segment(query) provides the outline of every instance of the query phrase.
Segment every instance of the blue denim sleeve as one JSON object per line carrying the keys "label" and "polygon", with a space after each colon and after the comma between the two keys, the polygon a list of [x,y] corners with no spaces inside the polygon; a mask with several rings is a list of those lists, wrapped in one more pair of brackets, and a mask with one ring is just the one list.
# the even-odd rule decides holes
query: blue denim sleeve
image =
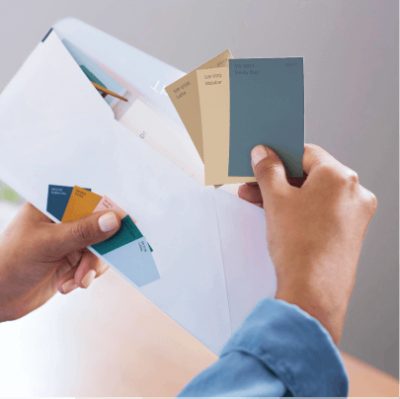
{"label": "blue denim sleeve", "polygon": [[259,304],[225,346],[218,361],[192,380],[181,393],[181,397],[216,396],[232,397],[299,396],[348,396],[348,379],[340,355],[329,334],[319,322],[298,307],[279,300],[266,299]]}

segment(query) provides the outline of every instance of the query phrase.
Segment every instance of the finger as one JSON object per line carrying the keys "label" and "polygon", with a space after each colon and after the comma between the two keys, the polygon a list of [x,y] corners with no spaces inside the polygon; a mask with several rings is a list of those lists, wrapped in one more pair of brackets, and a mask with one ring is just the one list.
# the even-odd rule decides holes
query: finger
{"label": "finger", "polygon": [[311,144],[306,144],[303,159],[303,167],[308,176],[304,183],[305,187],[313,183],[317,178],[324,184],[331,185],[340,182],[353,184],[354,186],[358,186],[359,178],[356,172],[340,162],[325,150],[318,146]]}
{"label": "finger", "polygon": [[79,263],[82,257],[83,253],[80,249],[79,251],[74,251],[67,255],[67,259],[70,265],[74,267],[76,267]]}
{"label": "finger", "polygon": [[240,186],[238,192],[238,196],[243,199],[254,204],[257,204],[262,203],[262,197],[260,189],[258,185],[251,185],[245,184]]}
{"label": "finger", "polygon": [[256,182],[247,182],[243,184],[246,184],[244,185],[253,186],[258,186],[258,183]]}
{"label": "finger", "polygon": [[296,187],[301,187],[304,183],[306,181],[307,175],[302,176],[304,177],[288,177],[289,184]]}
{"label": "finger", "polygon": [[75,268],[71,268],[67,273],[60,276],[57,288],[60,293],[63,294],[68,294],[80,286],[75,282],[74,276],[75,272]]}
{"label": "finger", "polygon": [[310,175],[314,169],[318,166],[322,164],[335,165],[333,164],[341,165],[339,161],[338,161],[330,154],[325,150],[319,146],[312,144],[305,144],[304,152],[303,157],[303,169],[306,174]]}
{"label": "finger", "polygon": [[68,261],[64,261],[61,266],[57,269],[56,274],[57,286],[60,285],[67,280],[69,275],[72,270],[75,270],[75,267],[71,265]]}
{"label": "finger", "polygon": [[360,195],[363,202],[367,208],[371,216],[375,213],[378,205],[378,201],[376,196],[372,192],[361,185],[359,185]]}
{"label": "finger", "polygon": [[94,280],[98,274],[98,270],[100,270],[100,261],[94,254],[89,251],[85,251],[79,264],[75,272],[74,278],[76,283],[82,288],[88,288]]}
{"label": "finger", "polygon": [[115,212],[98,212],[76,221],[51,225],[51,233],[52,235],[50,240],[52,248],[48,249],[55,255],[60,256],[65,256],[72,252],[82,250],[88,246],[105,240],[115,234],[120,227],[120,218]]}
{"label": "finger", "polygon": [[251,154],[252,158],[252,164],[255,176],[259,185],[263,200],[267,202],[273,201],[274,197],[285,195],[289,193],[292,189],[287,180],[284,165],[276,153],[271,149],[262,145],[258,145],[253,149]]}
{"label": "finger", "polygon": [[108,271],[110,267],[109,266],[107,263],[103,262],[100,260],[99,259],[97,264],[96,271],[97,273],[96,278],[97,278],[101,276],[106,272]]}

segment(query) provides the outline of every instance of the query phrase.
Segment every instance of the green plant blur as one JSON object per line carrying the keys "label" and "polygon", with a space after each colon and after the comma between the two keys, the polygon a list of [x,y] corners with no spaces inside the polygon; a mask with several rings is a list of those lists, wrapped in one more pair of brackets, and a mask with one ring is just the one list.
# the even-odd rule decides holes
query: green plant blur
{"label": "green plant blur", "polygon": [[0,201],[12,203],[17,203],[21,202],[21,198],[16,192],[6,185],[4,183],[0,182]]}

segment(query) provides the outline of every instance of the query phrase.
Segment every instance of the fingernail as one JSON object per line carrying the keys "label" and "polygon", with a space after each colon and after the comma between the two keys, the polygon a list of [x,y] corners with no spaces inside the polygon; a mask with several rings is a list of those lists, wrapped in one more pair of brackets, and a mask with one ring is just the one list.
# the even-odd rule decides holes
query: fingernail
{"label": "fingernail", "polygon": [[81,282],[81,286],[84,288],[88,288],[95,278],[96,276],[96,271],[94,270],[89,270],[86,275],[82,278]]}
{"label": "fingernail", "polygon": [[101,262],[99,268],[98,266],[97,271],[98,275],[100,275],[104,273],[109,267],[107,263]]}
{"label": "fingernail", "polygon": [[106,232],[108,232],[114,230],[118,227],[119,223],[117,217],[112,211],[101,216],[98,220],[99,227],[101,231]]}
{"label": "fingernail", "polygon": [[257,164],[268,156],[267,150],[265,146],[261,145],[257,145],[256,148],[255,146],[251,152],[251,153],[252,162],[253,166],[256,166]]}
{"label": "fingernail", "polygon": [[78,288],[78,286],[75,281],[74,279],[71,279],[67,281],[61,286],[62,293],[66,294],[77,288]]}

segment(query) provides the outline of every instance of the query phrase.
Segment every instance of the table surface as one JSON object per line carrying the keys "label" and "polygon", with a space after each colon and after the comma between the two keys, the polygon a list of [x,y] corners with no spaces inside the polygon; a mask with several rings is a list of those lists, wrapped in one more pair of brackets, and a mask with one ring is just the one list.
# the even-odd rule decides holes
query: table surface
{"label": "table surface", "polygon": [[[46,305],[22,319],[12,322],[0,324],[0,374],[2,378],[0,396],[174,396],[195,375],[214,361],[216,356],[152,304],[138,291],[111,269],[87,290],[78,290],[66,296],[58,295]],[[344,358],[349,371],[351,383],[351,394],[358,396],[395,396],[398,392],[398,383],[391,377],[346,354]]]}

